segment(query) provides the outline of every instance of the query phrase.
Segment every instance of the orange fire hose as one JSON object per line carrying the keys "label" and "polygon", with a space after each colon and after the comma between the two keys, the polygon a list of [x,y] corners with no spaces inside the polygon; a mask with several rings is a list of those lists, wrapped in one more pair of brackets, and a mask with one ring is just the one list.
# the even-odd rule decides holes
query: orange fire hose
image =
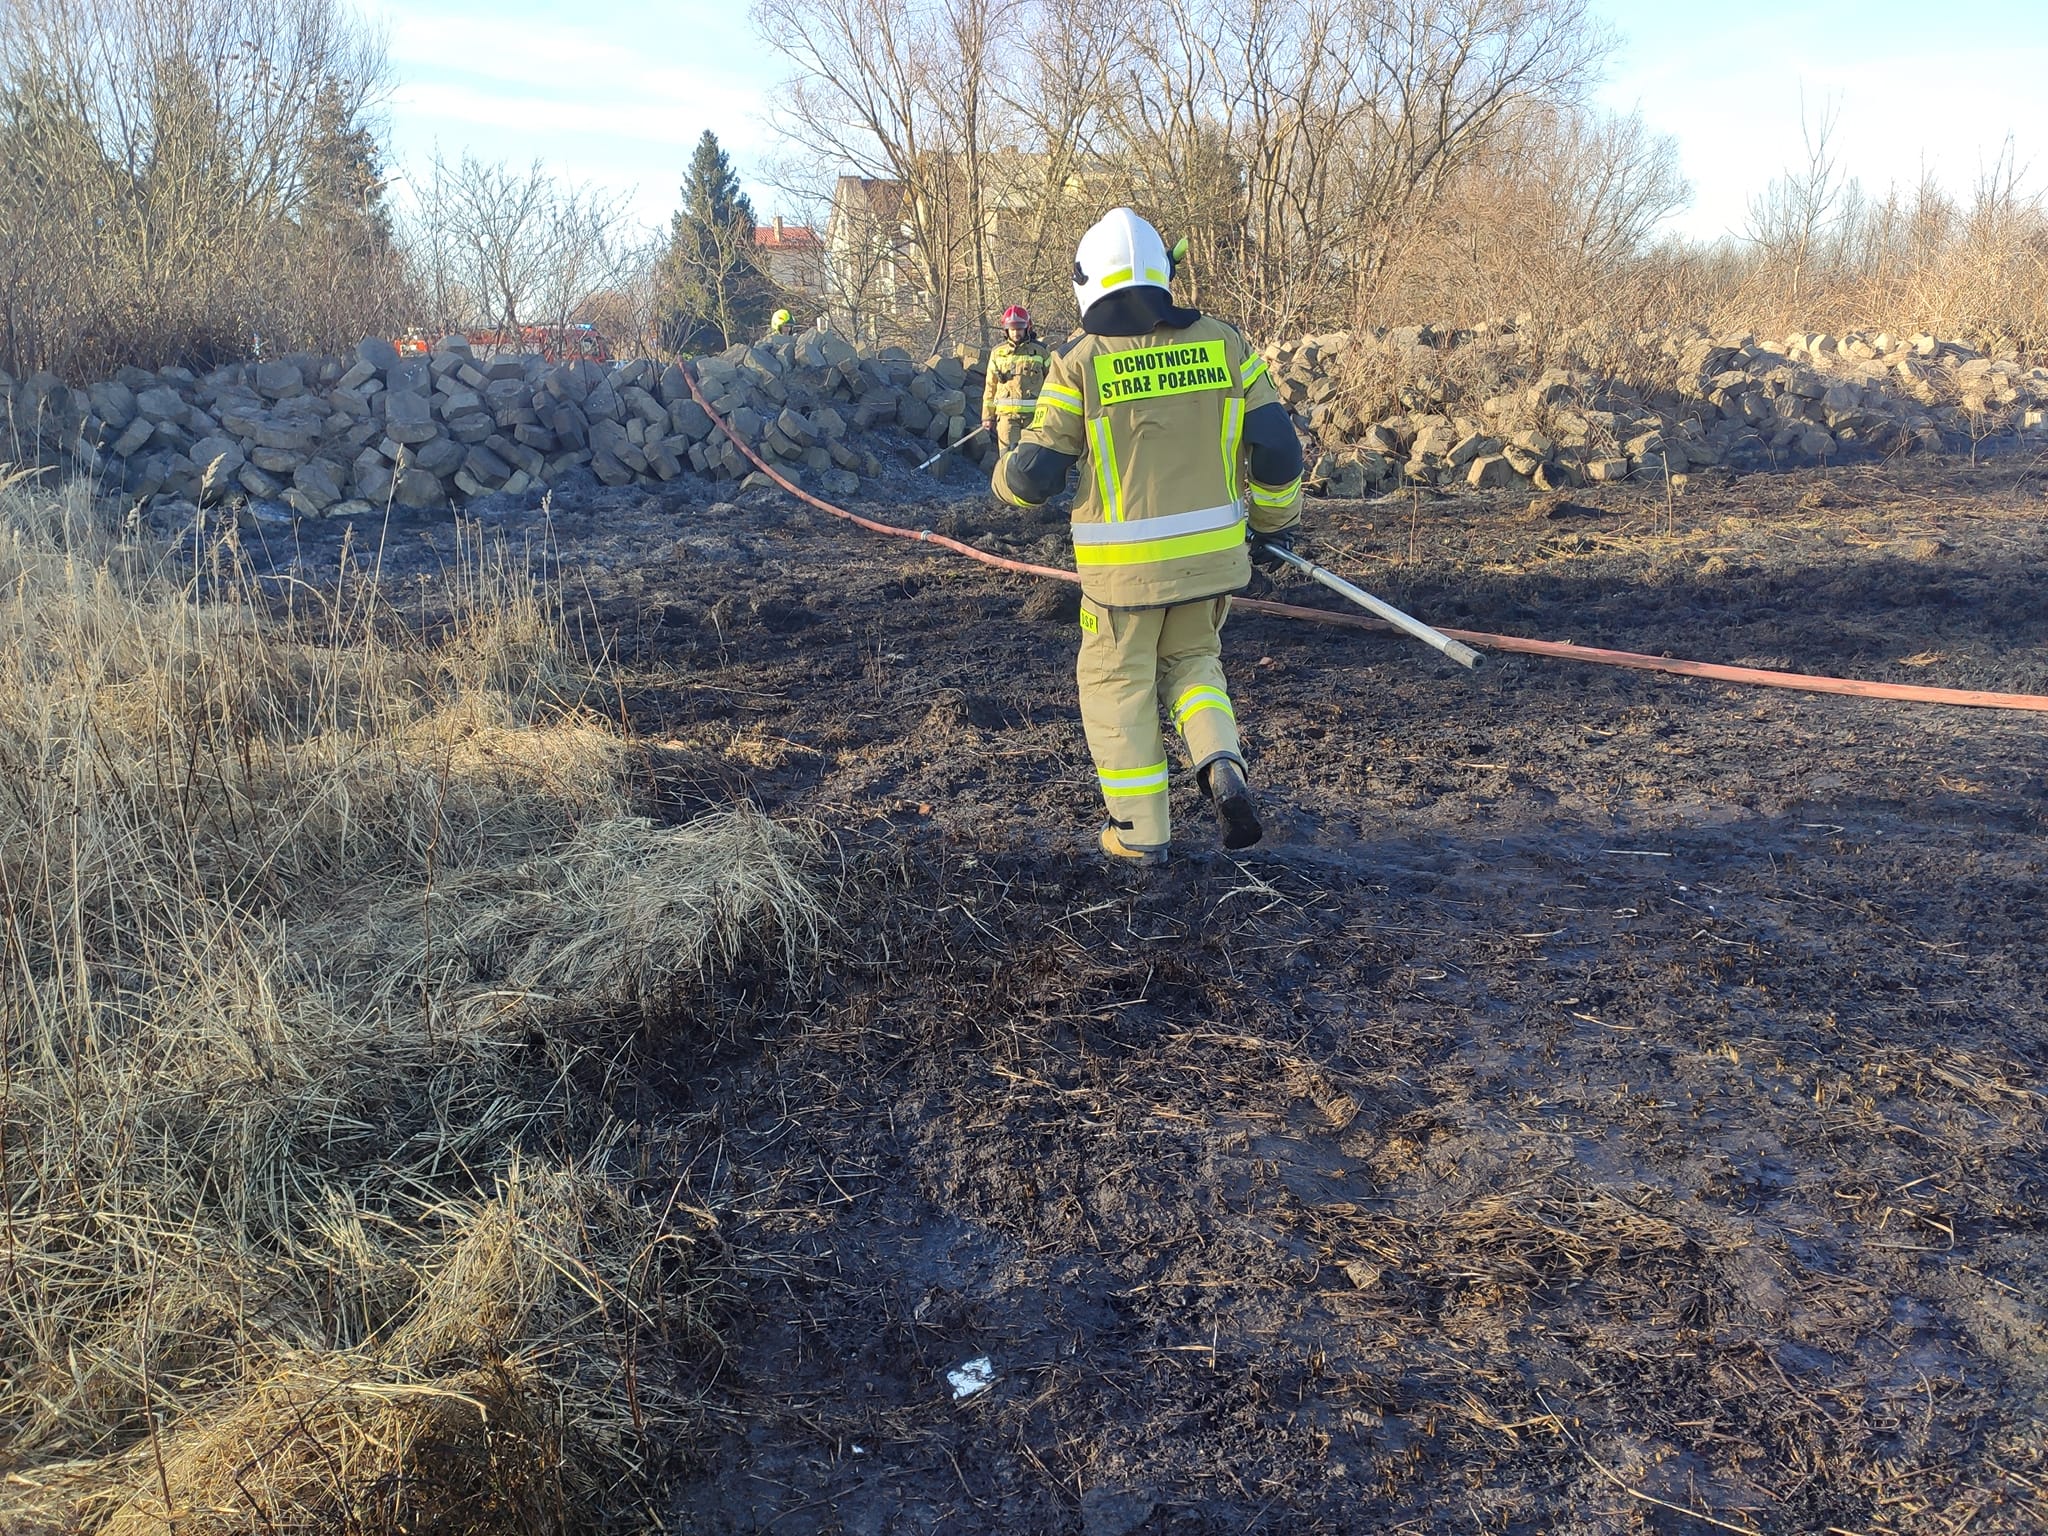
{"label": "orange fire hose", "polygon": [[[1749,668],[1437,626],[1447,636],[1495,650],[1748,685],[1829,694],[1935,704],[2048,713],[2048,696],[1922,686]],[[865,518],[811,495],[787,479],[740,437],[701,394],[693,367],[685,364],[682,370],[693,397],[714,424],[746,458],[778,486],[812,507],[875,533],[927,542],[998,569],[1071,583],[1080,581],[1076,572],[999,557],[928,530],[914,530]],[[1234,598],[1233,609],[1350,628],[1392,632],[1390,626],[1377,619],[1260,599]]]}

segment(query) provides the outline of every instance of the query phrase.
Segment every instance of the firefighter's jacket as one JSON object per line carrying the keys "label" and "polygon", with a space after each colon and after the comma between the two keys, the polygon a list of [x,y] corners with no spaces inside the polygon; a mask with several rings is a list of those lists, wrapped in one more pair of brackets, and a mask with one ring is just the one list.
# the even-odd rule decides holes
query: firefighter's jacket
{"label": "firefighter's jacket", "polygon": [[982,409],[983,419],[998,418],[1013,414],[1028,417],[1033,412],[1050,363],[1050,353],[1042,342],[1032,339],[1013,343],[1006,338],[992,349],[988,359]]}
{"label": "firefighter's jacket", "polygon": [[1080,459],[1080,488],[1071,515],[1076,564],[1084,594],[1104,606],[1142,608],[1191,602],[1237,590],[1250,580],[1246,502],[1252,528],[1270,533],[1293,525],[1299,518],[1300,476],[1283,486],[1264,486],[1251,478],[1242,431],[1246,413],[1279,400],[1265,365],[1233,326],[1204,315],[1185,328],[1161,326],[1140,337],[1080,335],[1054,355],[1033,419],[1021,442]]}

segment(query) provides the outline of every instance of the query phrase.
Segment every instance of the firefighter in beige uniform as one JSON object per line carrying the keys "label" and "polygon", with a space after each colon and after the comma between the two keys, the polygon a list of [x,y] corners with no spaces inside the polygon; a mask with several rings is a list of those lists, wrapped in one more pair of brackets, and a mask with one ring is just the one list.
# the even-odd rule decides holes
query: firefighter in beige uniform
{"label": "firefighter in beige uniform", "polygon": [[1155,229],[1128,209],[1117,209],[1088,231],[1076,252],[1075,291],[1084,331],[1057,351],[1021,445],[997,462],[994,489],[1014,506],[1037,506],[1063,487],[1068,468],[1085,459],[1071,526],[1083,594],[1077,675],[1083,724],[1110,816],[1099,842],[1111,856],[1149,864],[1163,862],[1170,840],[1167,754],[1160,721],[1162,707],[1182,737],[1201,786],[1220,812],[1226,848],[1248,847],[1262,836],[1220,658],[1220,635],[1232,593],[1248,583],[1252,556],[1279,567],[1266,546],[1289,548],[1298,522],[1302,460],[1299,441],[1260,359],[1232,326],[1171,303],[1172,260]]}
{"label": "firefighter in beige uniform", "polygon": [[1033,332],[1029,312],[1020,306],[1010,306],[1000,318],[1007,339],[992,349],[987,365],[981,425],[1005,454],[1015,447],[1032,417],[1051,357],[1046,347]]}

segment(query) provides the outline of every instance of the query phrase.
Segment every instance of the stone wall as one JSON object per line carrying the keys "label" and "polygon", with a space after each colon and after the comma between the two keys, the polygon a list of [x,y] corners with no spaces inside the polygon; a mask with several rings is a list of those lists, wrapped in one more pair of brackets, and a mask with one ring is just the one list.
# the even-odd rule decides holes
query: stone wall
{"label": "stone wall", "polygon": [[[1422,327],[1319,335],[1265,348],[1275,382],[1310,448],[1310,490],[1352,497],[1409,486],[1552,489],[1637,476],[1680,476],[1709,465],[1739,472],[1946,447],[2043,430],[2048,371],[1933,337],[1795,335],[1777,343],[1694,332],[1552,338],[1539,345],[1526,327],[1507,322],[1461,331]],[[233,501],[260,515],[314,517],[442,508],[494,493],[522,494],[583,472],[614,488],[700,478],[767,484],[694,401],[679,368],[642,360],[613,365],[473,354],[463,337],[447,337],[426,357],[402,357],[387,340],[365,340],[351,357],[293,356],[208,371],[130,369],[81,390],[42,374],[18,383],[0,374],[0,462],[44,464],[92,476],[110,494],[162,509]],[[970,348],[917,363],[897,348],[864,354],[829,332],[811,331],[697,360],[704,395],[749,444],[811,490],[848,497],[893,465],[898,473],[970,430],[979,415],[982,353]],[[980,438],[964,452],[985,470],[994,448]]]}
{"label": "stone wall", "polygon": [[2042,430],[2048,403],[2048,371],[1931,336],[1797,334],[1772,344],[1750,335],[1712,337],[1698,331],[1617,337],[1589,332],[1538,342],[1525,328],[1508,322],[1461,331],[1416,327],[1314,336],[1264,349],[1277,385],[1311,449],[1310,486],[1331,495],[1354,496],[1411,485],[1556,489],[1579,483],[1718,467],[1743,472],[1947,447]]}
{"label": "stone wall", "polygon": [[[75,390],[44,374],[18,383],[0,374],[0,461],[43,463],[90,475],[109,492],[143,504],[245,502],[286,516],[358,515],[388,505],[424,511],[499,492],[520,494],[585,469],[609,487],[661,483],[686,475],[766,483],[694,402],[680,368],[647,362],[548,364],[534,355],[478,356],[460,336],[444,338],[427,357],[402,357],[388,340],[365,340],[352,357],[293,356],[210,371],[123,369],[116,378]],[[912,463],[964,433],[979,414],[979,353],[918,363],[894,348],[865,356],[829,333],[810,332],[697,360],[704,394],[750,444],[798,480],[828,495],[853,495],[889,456]]]}

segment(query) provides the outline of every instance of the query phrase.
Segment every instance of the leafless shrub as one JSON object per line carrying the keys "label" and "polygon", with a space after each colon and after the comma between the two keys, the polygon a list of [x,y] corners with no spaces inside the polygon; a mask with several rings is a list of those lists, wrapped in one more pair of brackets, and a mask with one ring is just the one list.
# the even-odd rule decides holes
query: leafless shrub
{"label": "leafless shrub", "polygon": [[1790,329],[1884,328],[1899,336],[1924,331],[1968,341],[1986,350],[2037,355],[2048,349],[2048,203],[2026,184],[2010,140],[1960,203],[1932,180],[1874,201],[1834,174],[1824,131],[1810,136],[1809,160],[1775,185],[1761,207],[1774,215],[1752,225],[1750,246],[1733,258],[1728,308],[1757,329],[1780,335]]}
{"label": "leafless shrub", "polygon": [[330,0],[7,0],[0,7],[0,292],[0,361],[16,372],[43,366],[75,379],[120,365],[243,355],[257,342],[275,352],[340,343],[399,310],[400,277],[377,206],[382,183],[365,121],[385,89],[382,45],[352,12]]}

